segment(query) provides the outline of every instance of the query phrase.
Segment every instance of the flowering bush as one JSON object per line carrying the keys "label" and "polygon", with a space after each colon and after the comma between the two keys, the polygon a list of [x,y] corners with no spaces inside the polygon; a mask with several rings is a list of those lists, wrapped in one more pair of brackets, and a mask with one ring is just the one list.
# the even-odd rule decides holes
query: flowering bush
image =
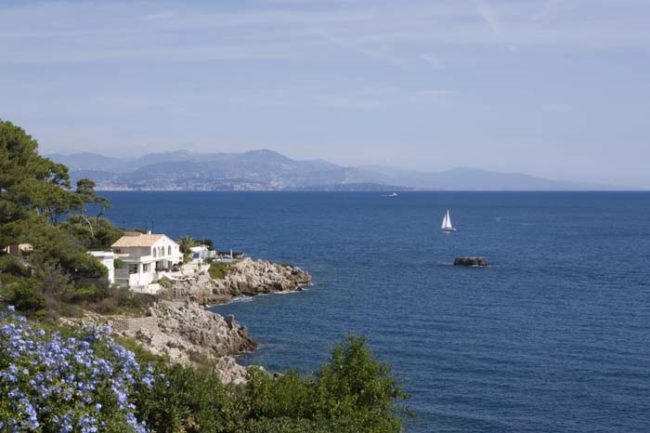
{"label": "flowering bush", "polygon": [[67,336],[58,331],[47,332],[28,323],[25,318],[14,313],[10,306],[8,312],[0,313],[0,432],[80,432],[84,433],[103,432],[148,432],[146,426],[136,418],[133,396],[138,390],[148,388],[153,382],[151,368],[141,369],[133,354],[107,336],[109,329],[93,327],[71,330]]}
{"label": "flowering bush", "polygon": [[92,327],[47,332],[31,324],[10,307],[9,312],[0,312],[0,433],[148,433],[150,429],[158,433],[326,433],[396,433],[401,431],[401,419],[394,402],[404,396],[388,367],[375,359],[363,340],[352,337],[334,350],[331,360],[312,376],[303,377],[294,371],[277,378],[257,369],[250,369],[247,383],[242,385],[223,385],[213,367],[194,368],[168,364],[163,360],[155,360],[153,368],[142,352],[137,356],[108,336],[109,329]]}

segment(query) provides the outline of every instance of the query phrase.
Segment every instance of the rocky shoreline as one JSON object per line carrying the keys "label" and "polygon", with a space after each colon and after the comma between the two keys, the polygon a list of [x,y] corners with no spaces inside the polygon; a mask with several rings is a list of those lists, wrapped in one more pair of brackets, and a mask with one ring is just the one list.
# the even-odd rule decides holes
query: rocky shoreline
{"label": "rocky shoreline", "polygon": [[112,335],[132,338],[153,354],[165,356],[171,362],[185,365],[198,364],[213,364],[222,381],[226,383],[243,383],[246,379],[246,368],[238,363],[234,356],[255,350],[257,344],[249,337],[247,328],[237,322],[232,315],[225,316],[205,310],[204,305],[225,303],[238,296],[253,296],[264,293],[299,291],[312,280],[310,274],[297,267],[264,260],[254,260],[247,258],[231,265],[223,279],[211,279],[206,267],[199,272],[171,282],[160,295],[160,299],[150,308],[147,315],[142,317],[111,316],[107,317],[88,317],[92,321],[106,321],[112,326]]}
{"label": "rocky shoreline", "polygon": [[162,297],[173,300],[190,300],[203,305],[223,304],[238,296],[253,296],[266,293],[294,291],[301,290],[311,282],[311,277],[309,273],[295,266],[277,263],[266,260],[255,260],[246,258],[231,265],[223,279],[214,279],[210,277],[207,265],[199,272],[179,280],[170,281],[161,293]]}
{"label": "rocky shoreline", "polygon": [[154,354],[166,356],[170,362],[186,365],[213,362],[224,383],[237,382],[245,381],[246,369],[235,361],[232,355],[253,351],[257,345],[248,335],[247,327],[238,324],[232,314],[225,317],[205,310],[198,304],[191,301],[175,302],[161,300],[149,309],[149,315],[145,317],[127,318],[114,318],[111,322],[113,335],[133,338]]}

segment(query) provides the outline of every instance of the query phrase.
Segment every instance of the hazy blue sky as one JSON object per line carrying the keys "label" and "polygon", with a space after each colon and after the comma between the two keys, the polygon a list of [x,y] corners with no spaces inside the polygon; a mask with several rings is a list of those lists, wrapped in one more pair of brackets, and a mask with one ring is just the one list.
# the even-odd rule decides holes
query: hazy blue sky
{"label": "hazy blue sky", "polygon": [[378,164],[427,170],[466,166],[522,172],[556,178],[597,181],[650,187],[650,0],[330,0],[38,2],[0,0],[0,118],[16,122],[34,134],[45,152],[94,151],[117,156],[184,148],[200,151],[230,151],[269,148],[299,159],[322,158],[344,164]]}

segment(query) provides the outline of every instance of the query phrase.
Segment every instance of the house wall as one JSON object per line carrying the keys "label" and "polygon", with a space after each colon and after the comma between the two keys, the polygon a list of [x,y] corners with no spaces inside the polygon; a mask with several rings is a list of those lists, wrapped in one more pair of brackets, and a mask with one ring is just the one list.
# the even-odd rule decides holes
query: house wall
{"label": "house wall", "polygon": [[[125,262],[121,268],[115,270],[115,282],[119,285],[131,288],[147,286],[156,279],[155,264],[154,262],[144,263],[139,263]],[[132,268],[135,268],[136,272],[132,273]],[[144,270],[146,266],[148,266],[148,270]]]}
{"label": "house wall", "polygon": [[151,249],[151,255],[158,260],[164,259],[170,262],[171,264],[180,263],[182,262],[182,254],[180,251],[179,245],[170,239],[165,237],[154,244],[154,245]]}
{"label": "house wall", "polygon": [[[128,287],[140,292],[146,291],[150,289],[158,291],[155,287],[148,288],[151,283],[157,279],[157,271],[161,270],[168,269],[174,264],[181,263],[183,258],[178,244],[169,238],[165,236],[149,247],[120,247],[112,249],[124,261],[124,266],[116,271],[115,276],[115,280],[117,284]],[[145,270],[146,265],[150,268]]]}
{"label": "house wall", "polygon": [[100,261],[102,265],[103,265],[107,268],[108,272],[107,274],[107,278],[110,284],[114,284],[115,282],[115,275],[114,260],[112,256],[110,257],[102,258]]}
{"label": "house wall", "polygon": [[137,259],[143,257],[150,256],[157,260],[166,260],[172,263],[178,263],[182,262],[182,255],[178,245],[174,242],[163,238],[151,247],[125,247],[112,249],[117,254],[128,254],[127,259]]}
{"label": "house wall", "polygon": [[150,255],[151,248],[147,247],[123,247],[121,248],[114,248],[113,251],[117,254],[128,254],[130,258],[136,258],[145,256]]}

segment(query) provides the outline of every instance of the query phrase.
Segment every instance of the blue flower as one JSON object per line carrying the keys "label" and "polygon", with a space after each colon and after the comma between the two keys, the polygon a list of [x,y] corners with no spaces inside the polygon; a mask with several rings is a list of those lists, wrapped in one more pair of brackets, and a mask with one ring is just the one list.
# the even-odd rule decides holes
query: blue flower
{"label": "blue flower", "polygon": [[[57,332],[48,333],[29,324],[24,317],[0,313],[0,382],[9,398],[12,412],[17,414],[15,418],[0,424],[0,430],[6,427],[17,432],[40,430],[68,433],[74,432],[96,433],[106,426],[105,417],[111,417],[111,422],[121,422],[123,432],[148,433],[147,427],[136,419],[132,393],[137,384],[153,385],[153,368],[141,369],[133,353],[118,344],[107,335],[109,328],[93,328],[77,332],[73,336],[64,338]],[[115,421],[116,413],[104,413],[101,401],[106,398],[106,392],[111,394],[120,410]]]}

